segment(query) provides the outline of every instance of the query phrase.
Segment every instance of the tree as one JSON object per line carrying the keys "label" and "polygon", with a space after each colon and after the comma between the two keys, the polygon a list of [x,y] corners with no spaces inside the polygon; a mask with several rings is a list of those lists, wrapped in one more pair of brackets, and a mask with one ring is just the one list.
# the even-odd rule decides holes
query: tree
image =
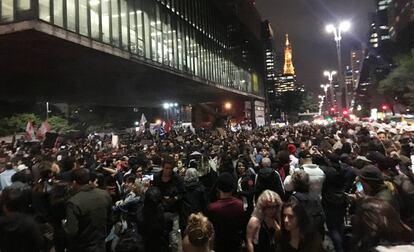
{"label": "tree", "polygon": [[67,120],[61,117],[55,116],[53,116],[48,119],[48,122],[52,131],[54,131],[58,133],[65,133],[70,131],[74,128],[70,126]]}
{"label": "tree", "polygon": [[31,120],[34,128],[39,127],[41,123],[40,119],[37,115],[28,113],[23,113],[21,114],[17,114],[10,117],[7,117],[0,120],[0,135],[4,136],[6,135],[10,135],[16,132],[24,132],[28,121]]}
{"label": "tree", "polygon": [[406,55],[400,56],[397,60],[397,67],[393,69],[390,73],[384,80],[380,81],[379,87],[379,91],[386,96],[393,100],[397,99],[399,103],[410,107],[410,109],[414,109],[414,49],[412,49],[410,53]]}
{"label": "tree", "polygon": [[278,98],[279,104],[278,104],[281,111],[287,114],[295,113],[299,112],[302,102],[302,95],[300,91],[298,90],[294,90],[296,91],[289,91],[281,93],[279,97]]}
{"label": "tree", "polygon": [[[16,114],[10,117],[7,117],[0,120],[0,136],[4,136],[13,134],[17,132],[24,132],[26,128],[27,123],[30,119],[32,121],[33,127],[36,131],[41,125],[42,121],[38,115],[27,113],[21,114]],[[49,125],[52,131],[60,133],[65,133],[69,131],[73,130],[73,127],[69,125],[68,121],[65,119],[57,116],[53,116],[48,119]]]}
{"label": "tree", "polygon": [[301,105],[299,109],[300,112],[308,112],[306,111],[313,112],[318,112],[318,107],[317,100],[312,93],[308,91],[303,91],[305,92],[301,92]]}
{"label": "tree", "polygon": [[315,112],[318,110],[318,106],[315,102],[315,100],[313,96],[310,92],[306,91],[294,90],[296,91],[290,91],[282,93],[279,98],[279,104],[278,104],[282,112],[289,113],[287,114],[294,113],[298,114],[297,113],[309,111],[310,112]]}

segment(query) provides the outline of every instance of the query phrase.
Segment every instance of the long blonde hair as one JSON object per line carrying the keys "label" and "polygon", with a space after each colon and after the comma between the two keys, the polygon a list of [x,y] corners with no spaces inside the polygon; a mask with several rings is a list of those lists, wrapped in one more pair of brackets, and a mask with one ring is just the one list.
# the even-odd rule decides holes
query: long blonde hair
{"label": "long blonde hair", "polygon": [[258,198],[256,205],[253,211],[252,215],[260,220],[264,220],[264,208],[269,207],[276,207],[278,212],[277,217],[277,221],[280,222],[280,213],[282,205],[282,201],[280,197],[276,192],[270,190],[266,190],[262,192]]}

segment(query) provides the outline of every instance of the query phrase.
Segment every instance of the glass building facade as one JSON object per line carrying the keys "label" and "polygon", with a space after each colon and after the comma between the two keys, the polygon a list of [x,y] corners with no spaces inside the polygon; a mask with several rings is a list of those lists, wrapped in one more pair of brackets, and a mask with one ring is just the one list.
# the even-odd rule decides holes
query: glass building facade
{"label": "glass building facade", "polygon": [[208,0],[0,0],[0,23],[11,23],[26,20],[39,20],[91,39],[120,49],[129,52],[133,58],[192,77],[196,77],[205,82],[256,95],[261,95],[261,88],[260,67],[243,60],[243,53],[233,49],[238,47],[228,35],[228,23],[225,16],[215,9],[214,5]]}

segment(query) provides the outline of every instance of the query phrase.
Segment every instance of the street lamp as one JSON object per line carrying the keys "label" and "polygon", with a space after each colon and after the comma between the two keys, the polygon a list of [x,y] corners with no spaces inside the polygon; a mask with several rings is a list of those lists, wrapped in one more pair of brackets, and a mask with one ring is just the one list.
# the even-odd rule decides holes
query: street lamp
{"label": "street lamp", "polygon": [[163,106],[164,109],[169,109],[170,105],[168,103],[164,103]]}
{"label": "street lamp", "polygon": [[163,106],[164,110],[165,108],[166,114],[166,119],[169,120],[170,118],[170,111],[169,111],[170,109],[173,105],[170,103],[164,103]]}
{"label": "street lamp", "polygon": [[319,104],[319,115],[323,114],[322,113],[322,110],[324,102],[324,100],[326,96],[324,95],[319,95],[318,98],[320,99]]}
{"label": "street lamp", "polygon": [[329,84],[321,84],[320,86],[324,91],[325,97],[328,97],[328,93],[327,95],[328,90],[331,85]]}
{"label": "street lamp", "polygon": [[175,120],[176,115],[176,111],[179,105],[177,102],[171,103],[166,103],[168,102],[162,104],[163,107],[166,111],[167,120],[171,120],[169,119]]}
{"label": "street lamp", "polygon": [[49,117],[49,113],[51,112],[49,109],[49,102],[46,102],[46,119],[47,121]]}
{"label": "street lamp", "polygon": [[350,29],[351,25],[348,21],[342,21],[337,27],[332,24],[330,24],[325,27],[327,32],[329,33],[333,33],[334,35],[334,39],[336,43],[337,55],[338,60],[339,78],[340,88],[339,97],[340,97],[339,101],[341,101],[342,97],[342,89],[344,89],[345,93],[345,106],[342,106],[346,108],[348,107],[348,88],[344,81],[343,74],[342,66],[341,53],[341,45],[342,33],[347,31]]}
{"label": "street lamp", "polygon": [[[333,81],[333,77],[338,73],[335,71],[324,71],[324,76],[326,76],[328,78],[329,82],[329,87],[326,88],[329,88],[330,86],[330,94],[331,106],[333,106],[335,105],[334,98],[334,92]],[[322,87],[322,84],[321,86],[325,91],[325,87]]]}

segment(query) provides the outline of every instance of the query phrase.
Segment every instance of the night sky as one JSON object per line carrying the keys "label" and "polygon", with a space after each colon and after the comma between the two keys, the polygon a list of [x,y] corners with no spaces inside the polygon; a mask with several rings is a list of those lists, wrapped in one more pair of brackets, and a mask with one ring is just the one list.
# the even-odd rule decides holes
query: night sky
{"label": "night sky", "polygon": [[293,60],[296,71],[298,83],[303,84],[305,88],[313,92],[321,93],[320,84],[325,81],[322,73],[324,69],[337,69],[337,61],[335,45],[333,34],[327,34],[325,31],[325,25],[340,20],[348,20],[352,22],[352,27],[350,31],[343,35],[342,44],[342,51],[343,65],[349,64],[350,58],[350,49],[358,47],[367,42],[367,34],[369,26],[369,13],[375,9],[375,0],[256,0],[256,6],[260,13],[263,20],[267,19],[271,22],[275,35],[275,40],[277,51],[277,61],[280,68],[283,64],[283,56],[284,34],[289,32],[289,36],[293,49]]}

